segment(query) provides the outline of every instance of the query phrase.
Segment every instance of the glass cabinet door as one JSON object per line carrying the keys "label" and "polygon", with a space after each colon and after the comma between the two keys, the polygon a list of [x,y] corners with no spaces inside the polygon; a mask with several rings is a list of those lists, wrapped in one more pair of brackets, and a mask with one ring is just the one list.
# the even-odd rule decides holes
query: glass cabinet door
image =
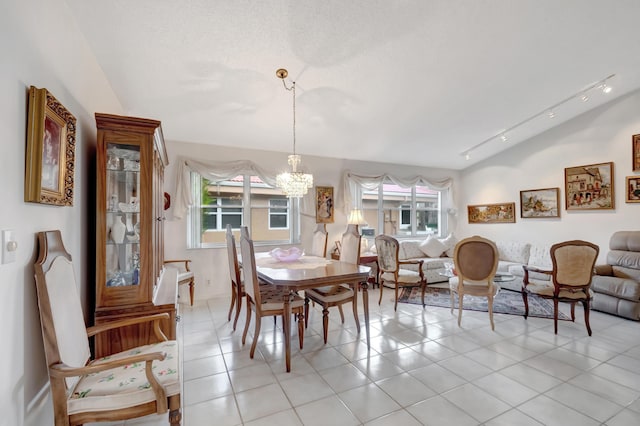
{"label": "glass cabinet door", "polygon": [[106,274],[105,281],[106,287],[136,286],[140,284],[140,198],[142,189],[140,185],[140,147],[135,145],[128,145],[108,143],[107,148],[106,183]]}

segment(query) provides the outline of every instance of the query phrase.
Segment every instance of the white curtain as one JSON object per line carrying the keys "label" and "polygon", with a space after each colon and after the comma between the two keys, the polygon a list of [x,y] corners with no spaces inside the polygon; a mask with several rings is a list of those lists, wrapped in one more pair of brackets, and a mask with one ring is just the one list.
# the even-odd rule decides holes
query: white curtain
{"label": "white curtain", "polygon": [[[245,175],[258,176],[263,182],[272,187],[276,187],[276,172],[267,171],[251,161],[247,160],[243,160],[228,162],[204,161],[182,157],[178,157],[178,162],[175,203],[174,202],[173,213],[174,217],[180,219],[184,217],[190,205],[193,205],[192,193],[190,183],[190,172],[194,171],[214,183],[228,180],[240,175]],[[301,208],[304,213],[307,209],[311,194],[309,193],[302,199]]]}
{"label": "white curtain", "polygon": [[348,214],[350,210],[356,208],[361,209],[363,190],[373,190],[377,188],[386,181],[390,181],[402,187],[411,187],[415,185],[427,186],[431,189],[443,191],[442,204],[442,210],[449,213],[453,207],[453,178],[447,178],[439,180],[430,179],[423,176],[417,176],[410,178],[402,178],[388,174],[384,174],[372,176],[358,175],[346,170],[343,179],[343,193],[345,214]]}

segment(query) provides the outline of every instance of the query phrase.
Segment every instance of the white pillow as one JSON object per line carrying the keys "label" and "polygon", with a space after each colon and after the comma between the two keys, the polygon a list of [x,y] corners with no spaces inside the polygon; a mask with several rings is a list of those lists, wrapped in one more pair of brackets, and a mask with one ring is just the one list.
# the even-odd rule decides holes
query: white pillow
{"label": "white pillow", "polygon": [[457,243],[458,242],[455,236],[451,232],[446,238],[438,240],[446,247],[445,252],[446,256],[453,258],[454,254],[454,250]]}
{"label": "white pillow", "polygon": [[440,257],[445,250],[446,250],[446,246],[435,237],[430,236],[422,242],[419,247],[422,252],[429,257],[434,258]]}

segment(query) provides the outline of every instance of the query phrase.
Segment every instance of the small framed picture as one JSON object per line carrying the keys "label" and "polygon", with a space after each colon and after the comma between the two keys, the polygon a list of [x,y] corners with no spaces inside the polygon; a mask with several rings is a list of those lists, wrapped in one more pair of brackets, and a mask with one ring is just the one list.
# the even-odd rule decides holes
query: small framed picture
{"label": "small framed picture", "polygon": [[333,187],[321,186],[316,186],[316,223],[334,223],[334,206]]}
{"label": "small framed picture", "polygon": [[640,134],[637,134],[632,136],[632,157],[633,161],[632,168],[633,171],[640,171]]}
{"label": "small framed picture", "polygon": [[520,204],[521,218],[556,218],[560,217],[560,202],[559,200],[560,188],[546,188],[544,189],[524,190],[520,192]]}
{"label": "small framed picture", "polygon": [[627,176],[626,179],[626,203],[640,203],[640,176]]}
{"label": "small framed picture", "polygon": [[25,179],[25,201],[63,206],[73,206],[74,167],[75,157],[75,136],[76,118],[46,89],[39,89],[31,86],[29,90],[28,120]]}
{"label": "small framed picture", "polygon": [[468,210],[468,220],[470,224],[474,223],[515,223],[515,202],[509,203],[486,204],[482,205],[471,205],[467,206]]}
{"label": "small framed picture", "polygon": [[614,209],[614,163],[611,162],[565,168],[565,206],[566,210],[595,210]]}

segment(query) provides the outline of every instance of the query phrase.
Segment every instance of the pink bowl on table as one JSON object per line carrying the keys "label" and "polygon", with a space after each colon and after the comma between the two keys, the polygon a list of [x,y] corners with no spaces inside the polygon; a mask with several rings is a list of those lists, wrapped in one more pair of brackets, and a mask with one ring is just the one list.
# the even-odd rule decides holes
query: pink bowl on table
{"label": "pink bowl on table", "polygon": [[288,249],[275,248],[268,253],[275,259],[281,262],[292,262],[297,260],[304,255],[303,251],[297,247],[292,247]]}

